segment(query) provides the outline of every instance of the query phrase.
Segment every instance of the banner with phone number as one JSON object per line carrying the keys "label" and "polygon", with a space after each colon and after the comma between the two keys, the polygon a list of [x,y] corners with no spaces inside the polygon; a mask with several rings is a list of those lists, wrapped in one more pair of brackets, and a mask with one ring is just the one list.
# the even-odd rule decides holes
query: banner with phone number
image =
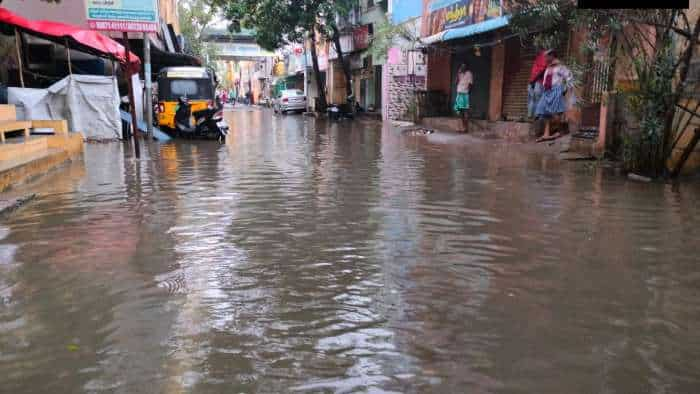
{"label": "banner with phone number", "polygon": [[159,24],[158,9],[158,0],[85,0],[87,17],[89,27],[93,30],[111,31],[132,32],[157,32]]}

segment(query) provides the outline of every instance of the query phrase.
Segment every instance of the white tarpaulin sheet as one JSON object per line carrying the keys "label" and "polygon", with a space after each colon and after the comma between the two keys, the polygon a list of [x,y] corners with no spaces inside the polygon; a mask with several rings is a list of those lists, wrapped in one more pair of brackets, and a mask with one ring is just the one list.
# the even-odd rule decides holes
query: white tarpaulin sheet
{"label": "white tarpaulin sheet", "polygon": [[121,120],[119,110],[120,100],[116,78],[111,76],[71,75],[45,89],[8,88],[8,102],[17,106],[18,119],[25,120],[67,120],[71,131],[81,131],[85,137],[91,139],[110,139],[121,138]]}

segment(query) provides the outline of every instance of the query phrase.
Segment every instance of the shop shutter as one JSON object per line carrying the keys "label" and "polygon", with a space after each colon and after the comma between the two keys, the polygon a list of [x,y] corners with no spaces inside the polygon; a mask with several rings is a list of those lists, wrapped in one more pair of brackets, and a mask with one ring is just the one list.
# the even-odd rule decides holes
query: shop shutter
{"label": "shop shutter", "polygon": [[522,47],[519,39],[516,38],[506,41],[506,59],[504,73],[503,102],[503,115],[509,120],[516,120],[527,117],[527,88],[529,81],[530,71],[536,55],[536,49],[531,45]]}
{"label": "shop shutter", "polygon": [[[534,62],[537,52],[536,48],[529,42],[523,47],[519,38],[514,38],[506,41],[506,51],[504,71],[503,104],[503,115],[509,120],[527,119],[527,103],[528,95],[527,91],[529,82],[531,68]],[[566,63],[568,56],[568,42],[564,42],[557,50],[562,61]]]}

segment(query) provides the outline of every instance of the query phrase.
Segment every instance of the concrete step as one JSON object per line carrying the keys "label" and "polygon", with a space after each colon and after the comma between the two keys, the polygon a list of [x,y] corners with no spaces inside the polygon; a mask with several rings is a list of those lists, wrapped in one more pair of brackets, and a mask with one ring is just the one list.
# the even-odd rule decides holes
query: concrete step
{"label": "concrete step", "polygon": [[[473,119],[469,121],[469,133],[478,137],[489,139],[503,139],[515,141],[527,141],[532,139],[533,124],[528,122],[496,121],[492,121]],[[462,120],[457,117],[433,117],[422,119],[421,125],[427,128],[445,131],[460,132],[464,132]]]}
{"label": "concrete step", "polygon": [[6,140],[6,142],[0,145],[0,162],[16,160],[26,156],[46,152],[48,149],[47,137],[43,136],[32,136],[26,140],[23,138],[14,138]]}
{"label": "concrete step", "polygon": [[4,160],[0,161],[0,192],[4,191],[17,184],[37,176],[44,174],[50,170],[67,161],[71,158],[71,154],[67,150],[56,148],[48,148],[43,151],[30,153],[10,160]]}
{"label": "concrete step", "polygon": [[569,143],[568,152],[578,154],[584,156],[588,156],[593,157],[595,152],[594,149],[596,143],[596,139],[581,138],[577,138],[572,136]]}
{"label": "concrete step", "polygon": [[460,132],[464,131],[462,120],[456,117],[430,117],[428,118],[423,118],[420,123],[422,125],[428,128],[440,130],[445,131]]}
{"label": "concrete step", "polygon": [[17,157],[10,160],[4,160],[0,161],[0,173],[6,171],[15,167],[21,166],[31,162],[45,158],[63,151],[60,149],[53,149],[45,148],[44,150],[35,152],[29,153],[20,157]]}

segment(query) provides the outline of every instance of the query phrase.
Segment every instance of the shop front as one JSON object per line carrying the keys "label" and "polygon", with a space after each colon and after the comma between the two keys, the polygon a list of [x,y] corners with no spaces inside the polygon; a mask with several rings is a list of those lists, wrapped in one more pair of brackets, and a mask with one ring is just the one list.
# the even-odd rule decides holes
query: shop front
{"label": "shop front", "polygon": [[449,74],[450,78],[449,103],[454,103],[457,95],[457,91],[458,71],[461,65],[466,65],[473,75],[473,86],[470,95],[470,117],[473,119],[487,119],[489,106],[490,94],[491,70],[492,57],[491,56],[491,48],[486,48],[475,50],[468,46],[455,45],[451,47],[453,54],[451,57],[450,72]]}
{"label": "shop front", "polygon": [[418,104],[421,117],[453,118],[455,127],[460,129],[459,114],[454,111],[453,106],[457,93],[458,70],[462,64],[472,73],[474,82],[471,90],[469,115],[471,119],[490,119],[493,115],[493,107],[501,102],[501,91],[494,92],[494,62],[503,62],[502,56],[494,56],[493,42],[498,40],[502,31],[507,25],[507,16],[503,18],[499,1],[437,0],[424,0],[421,30],[421,42],[425,44],[423,51],[427,57],[427,90],[418,94]]}

